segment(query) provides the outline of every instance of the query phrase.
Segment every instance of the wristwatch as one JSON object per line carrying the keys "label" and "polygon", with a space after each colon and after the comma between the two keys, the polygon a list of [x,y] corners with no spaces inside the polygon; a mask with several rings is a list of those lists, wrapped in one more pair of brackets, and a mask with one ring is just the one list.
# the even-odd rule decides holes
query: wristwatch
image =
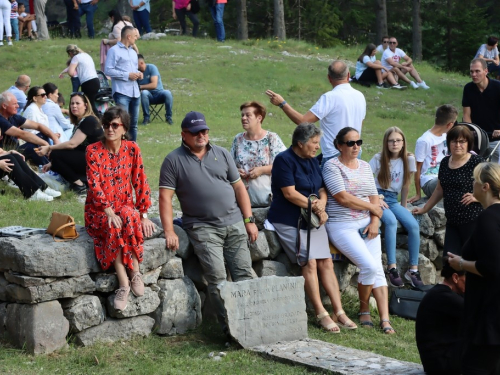
{"label": "wristwatch", "polygon": [[246,224],[247,223],[255,223],[255,219],[254,216],[250,216],[250,217],[244,219],[244,223]]}
{"label": "wristwatch", "polygon": [[147,219],[148,218],[148,214],[146,213],[142,213],[140,215],[142,220],[143,219]]}

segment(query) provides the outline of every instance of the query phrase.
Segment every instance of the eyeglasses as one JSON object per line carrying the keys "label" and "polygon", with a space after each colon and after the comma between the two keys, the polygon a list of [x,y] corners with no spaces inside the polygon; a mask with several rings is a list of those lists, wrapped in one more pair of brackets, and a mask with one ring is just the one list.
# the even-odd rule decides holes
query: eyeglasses
{"label": "eyeglasses", "polygon": [[117,130],[119,126],[124,126],[124,124],[120,123],[103,123],[102,125],[104,129],[108,130],[111,126],[113,129],[113,130]]}
{"label": "eyeglasses", "polygon": [[197,132],[184,131],[184,132],[193,136],[204,135],[208,134],[209,130],[207,129],[203,129]]}
{"label": "eyeglasses", "polygon": [[390,41],[389,44],[396,44],[398,43],[394,41]]}
{"label": "eyeglasses", "polygon": [[42,93],[35,95],[36,96],[46,97],[48,95],[45,93]]}
{"label": "eyeglasses", "polygon": [[462,145],[468,143],[468,141],[463,139],[459,139],[461,140],[453,140],[449,142],[455,144],[460,144]]}
{"label": "eyeglasses", "polygon": [[393,140],[388,140],[387,142],[389,143],[398,144],[404,141],[402,140],[404,139],[397,139]]}
{"label": "eyeglasses", "polygon": [[72,97],[76,95],[82,96],[86,95],[82,92],[72,92],[70,95],[70,97]]}
{"label": "eyeglasses", "polygon": [[339,142],[340,144],[344,144],[348,147],[352,147],[356,144],[357,146],[361,146],[363,142],[360,138],[359,140],[355,141],[349,141],[343,142]]}

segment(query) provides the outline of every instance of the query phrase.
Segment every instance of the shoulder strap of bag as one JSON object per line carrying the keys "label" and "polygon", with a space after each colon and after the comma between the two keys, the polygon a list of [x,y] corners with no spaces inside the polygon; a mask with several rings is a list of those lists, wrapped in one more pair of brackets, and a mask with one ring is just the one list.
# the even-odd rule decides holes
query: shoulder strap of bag
{"label": "shoulder strap of bag", "polygon": [[74,221],[70,223],[67,223],[59,227],[54,231],[53,238],[55,242],[64,242],[72,240],[78,238],[79,236],[78,232],[75,231],[76,235],[70,238],[62,239],[56,239],[56,236],[58,232],[67,227],[69,227],[75,225]]}
{"label": "shoulder strap of bag", "polygon": [[312,204],[310,199],[308,199],[308,208],[307,212],[308,214],[308,218],[306,223],[307,231],[306,247],[305,262],[301,262],[300,258],[301,242],[301,231],[300,231],[302,224],[303,219],[301,214],[299,217],[297,227],[296,253],[297,262],[300,267],[305,267],[308,263],[309,256],[310,252],[310,236],[311,226],[310,222],[311,220]]}

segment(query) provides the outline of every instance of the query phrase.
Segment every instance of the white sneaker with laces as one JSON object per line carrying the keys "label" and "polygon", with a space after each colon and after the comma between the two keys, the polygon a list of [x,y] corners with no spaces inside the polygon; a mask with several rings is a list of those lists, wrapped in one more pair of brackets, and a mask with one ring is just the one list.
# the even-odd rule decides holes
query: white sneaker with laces
{"label": "white sneaker with laces", "polygon": [[31,201],[53,201],[53,197],[46,194],[39,189],[28,199]]}
{"label": "white sneaker with laces", "polygon": [[12,46],[13,45],[12,41],[9,41],[8,44],[8,46]]}
{"label": "white sneaker with laces", "polygon": [[419,87],[419,85],[418,85],[413,81],[410,82],[411,86],[415,89],[418,89]]}
{"label": "white sneaker with laces", "polygon": [[422,83],[418,83],[418,86],[426,90],[429,89],[430,89],[430,87],[426,85],[425,81],[420,82]]}
{"label": "white sneaker with laces", "polygon": [[60,192],[49,187],[48,187],[42,192],[45,194],[54,198],[59,197],[61,196],[61,192]]}

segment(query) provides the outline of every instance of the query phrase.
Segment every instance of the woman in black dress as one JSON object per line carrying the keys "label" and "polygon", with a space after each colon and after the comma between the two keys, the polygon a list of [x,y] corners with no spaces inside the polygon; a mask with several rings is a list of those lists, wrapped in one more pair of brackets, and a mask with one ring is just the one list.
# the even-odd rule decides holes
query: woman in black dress
{"label": "woman in black dress", "polygon": [[493,163],[481,163],[474,169],[474,185],[473,190],[474,196],[483,206],[484,210],[478,217],[473,233],[462,249],[463,256],[448,253],[450,266],[457,270],[463,270],[467,272],[464,307],[464,334],[465,350],[462,359],[462,375],[491,375],[498,374],[500,362],[500,287],[500,226],[500,165]]}

